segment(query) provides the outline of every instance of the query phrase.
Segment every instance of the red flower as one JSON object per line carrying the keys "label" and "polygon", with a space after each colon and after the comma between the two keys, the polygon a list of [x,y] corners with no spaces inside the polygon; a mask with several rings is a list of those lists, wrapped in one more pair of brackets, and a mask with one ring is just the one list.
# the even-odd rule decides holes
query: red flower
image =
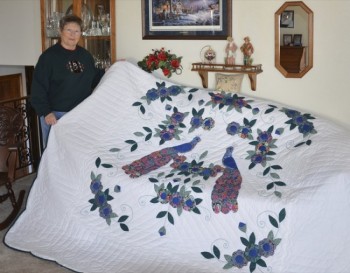
{"label": "red flower", "polygon": [[146,62],[148,68],[151,69],[153,65],[156,67],[158,67],[158,64],[159,62],[155,56],[151,55],[150,55]]}
{"label": "red flower", "polygon": [[164,51],[160,51],[162,52],[159,52],[158,56],[158,60],[162,61],[166,61],[167,60],[167,56]]}
{"label": "red flower", "polygon": [[164,76],[170,76],[170,70],[166,68],[164,68],[162,69]]}
{"label": "red flower", "polygon": [[156,55],[150,54],[149,53],[148,59],[152,61],[154,61],[158,59],[154,56]]}
{"label": "red flower", "polygon": [[177,59],[173,59],[175,60],[171,60],[171,66],[176,69],[179,68],[180,64],[179,60]]}

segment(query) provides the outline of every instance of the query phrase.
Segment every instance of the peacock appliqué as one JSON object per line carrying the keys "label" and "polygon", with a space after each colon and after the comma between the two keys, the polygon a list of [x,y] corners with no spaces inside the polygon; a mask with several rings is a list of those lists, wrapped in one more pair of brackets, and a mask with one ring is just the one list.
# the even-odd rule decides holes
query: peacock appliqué
{"label": "peacock appliqu\u00e9", "polygon": [[212,204],[212,208],[215,213],[219,213],[221,212],[225,214],[229,213],[230,211],[237,212],[238,210],[238,204],[237,200],[242,181],[242,178],[232,154],[234,149],[232,146],[227,148],[222,160],[224,166],[223,173],[216,181],[211,194]]}
{"label": "peacock appliqu\u00e9", "polygon": [[190,142],[171,147],[161,149],[161,150],[153,152],[152,153],[132,162],[132,163],[125,165],[122,168],[126,174],[128,174],[132,178],[136,178],[141,176],[168,164],[171,160],[175,160],[178,162],[184,162],[187,158],[184,156],[180,156],[179,153],[185,153],[191,151],[201,139],[197,136]]}

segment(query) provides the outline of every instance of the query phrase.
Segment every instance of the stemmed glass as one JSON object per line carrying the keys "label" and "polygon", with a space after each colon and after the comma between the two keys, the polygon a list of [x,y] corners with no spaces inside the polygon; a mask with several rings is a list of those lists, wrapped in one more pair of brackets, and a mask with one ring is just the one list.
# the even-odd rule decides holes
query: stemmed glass
{"label": "stemmed glass", "polygon": [[102,5],[98,5],[98,22],[101,27],[101,34],[104,35],[109,35],[109,14],[105,12],[104,6]]}

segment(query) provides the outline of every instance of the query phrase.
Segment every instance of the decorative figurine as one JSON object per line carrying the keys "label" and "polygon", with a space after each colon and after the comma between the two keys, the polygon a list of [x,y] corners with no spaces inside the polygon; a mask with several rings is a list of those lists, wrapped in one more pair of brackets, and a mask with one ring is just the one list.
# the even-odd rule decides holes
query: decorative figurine
{"label": "decorative figurine", "polygon": [[252,57],[251,57],[254,52],[254,50],[253,46],[250,41],[250,39],[248,36],[244,38],[244,43],[240,48],[244,56],[244,57],[243,61],[244,65],[252,65],[253,61]]}
{"label": "decorative figurine", "polygon": [[226,58],[225,63],[229,65],[234,65],[235,63],[236,54],[237,46],[234,42],[234,41],[233,37],[230,36],[226,38],[228,42],[225,49],[226,54]]}

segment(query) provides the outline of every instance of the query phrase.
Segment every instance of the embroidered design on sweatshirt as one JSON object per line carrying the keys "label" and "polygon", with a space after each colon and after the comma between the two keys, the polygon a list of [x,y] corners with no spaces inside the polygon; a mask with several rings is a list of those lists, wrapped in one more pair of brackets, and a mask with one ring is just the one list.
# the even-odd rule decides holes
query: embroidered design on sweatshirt
{"label": "embroidered design on sweatshirt", "polygon": [[82,73],[84,70],[84,65],[79,62],[80,61],[73,60],[71,61],[69,61],[66,66],[69,71],[73,73]]}

